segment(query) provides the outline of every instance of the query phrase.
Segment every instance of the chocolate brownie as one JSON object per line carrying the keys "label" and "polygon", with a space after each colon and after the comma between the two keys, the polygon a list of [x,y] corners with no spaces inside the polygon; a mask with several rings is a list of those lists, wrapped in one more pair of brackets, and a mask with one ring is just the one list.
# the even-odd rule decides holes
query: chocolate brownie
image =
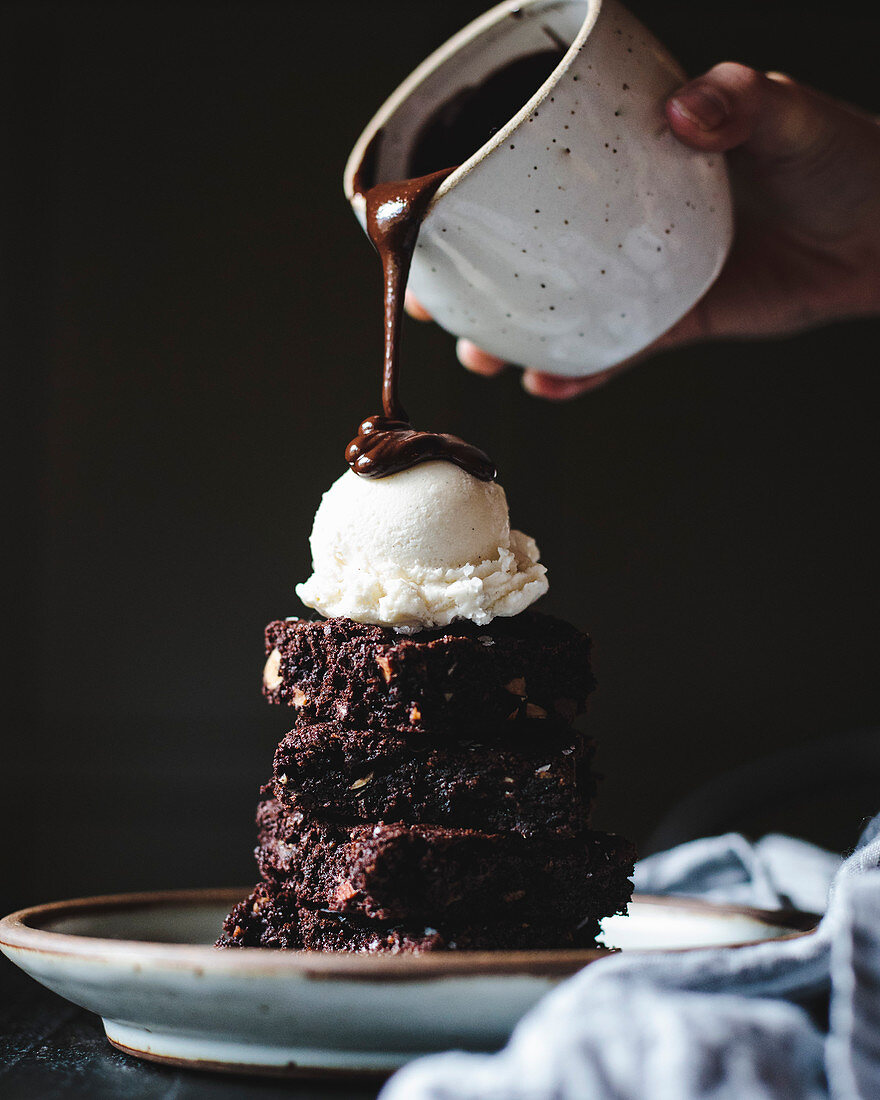
{"label": "chocolate brownie", "polygon": [[512,719],[556,717],[568,723],[583,710],[594,682],[590,666],[590,637],[567,623],[531,610],[510,618],[497,618],[484,628],[463,621],[444,628],[405,636],[387,628],[336,618],[314,621],[291,618],[270,623],[266,629],[266,661],[263,692],[271,702],[293,706],[303,720],[339,722],[353,729],[384,728],[411,734],[430,732],[448,738],[476,729],[483,736]]}
{"label": "chocolate brownie", "polygon": [[593,947],[599,931],[598,921],[588,921],[578,927],[542,926],[520,921],[434,926],[422,924],[383,924],[340,913],[300,908],[284,888],[261,882],[247,898],[234,907],[224,923],[217,947],[259,947],[281,949],[329,950],[368,953],[421,953],[445,950],[500,950]]}
{"label": "chocolate brownie", "polygon": [[393,731],[348,729],[337,723],[299,724],[281,741],[274,758],[274,793],[285,804],[322,818],[442,824],[492,831],[515,831],[527,837],[535,834],[571,836],[584,830],[595,791],[595,779],[590,768],[595,747],[584,735],[551,721],[524,720],[508,724],[509,738],[503,745],[471,741],[422,743]]}
{"label": "chocolate brownie", "polygon": [[268,797],[258,806],[259,843],[255,853],[262,878],[285,886],[303,907],[359,914],[372,920],[451,919],[513,919],[536,923],[575,923],[623,911],[631,895],[634,851],[630,842],[608,834],[587,831],[570,840],[525,838],[516,833],[493,833],[432,825],[394,823],[345,825],[308,818],[300,809],[284,807],[275,797]]}

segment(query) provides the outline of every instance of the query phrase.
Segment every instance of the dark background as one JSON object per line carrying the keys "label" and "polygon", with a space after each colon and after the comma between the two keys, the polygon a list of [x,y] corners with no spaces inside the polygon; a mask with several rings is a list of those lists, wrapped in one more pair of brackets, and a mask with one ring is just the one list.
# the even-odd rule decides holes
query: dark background
{"label": "dark background", "polygon": [[[7,4],[2,18],[6,180],[4,270],[8,311],[10,531],[15,564],[7,568],[8,716],[2,747],[2,908],[75,894],[252,881],[253,804],[288,716],[263,704],[259,692],[264,622],[299,610],[292,586],[309,572],[307,537],[320,494],[342,470],[341,452],[359,418],[376,404],[380,331],[378,266],[341,193],[346,152],[375,108],[421,58],[484,7],[483,1],[289,3]],[[607,776],[598,820],[646,844],[665,814],[699,786],[773,753],[844,736],[878,720],[877,489],[878,323],[854,321],[786,341],[704,347],[666,354],[590,397],[558,407],[525,396],[515,375],[488,382],[457,367],[450,336],[411,322],[405,339],[405,402],[422,426],[452,430],[488,448],[501,467],[515,525],[537,536],[553,583],[544,605],[594,633],[601,688],[590,716]],[[814,2],[630,3],[693,73],[725,58],[783,70],[864,107],[876,107],[876,20]],[[695,821],[695,826],[791,829],[834,847],[853,842],[860,820],[880,807],[880,771],[837,775],[831,754],[827,782],[793,799],[765,791],[748,812]],[[706,801],[721,806],[737,779],[723,779]],[[785,759],[757,777],[797,771]]]}

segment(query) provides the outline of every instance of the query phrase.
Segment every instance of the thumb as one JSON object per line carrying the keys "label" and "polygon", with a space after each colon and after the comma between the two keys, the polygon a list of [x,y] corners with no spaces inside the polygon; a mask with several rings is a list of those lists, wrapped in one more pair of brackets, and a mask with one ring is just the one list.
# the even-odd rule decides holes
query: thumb
{"label": "thumb", "polygon": [[880,177],[876,123],[868,116],[777,73],[765,74],[738,63],[724,62],[682,87],[666,103],[667,119],[676,137],[689,147],[708,152],[738,151],[738,163],[754,181],[770,188],[766,198],[776,198],[796,228],[809,229],[812,235],[847,233],[854,207],[873,200]]}
{"label": "thumb", "polygon": [[780,74],[765,74],[738,63],[724,62],[685,85],[667,102],[667,117],[676,136],[686,144],[705,151],[727,151],[742,145],[759,158],[779,161],[808,156],[832,139],[838,107]]}

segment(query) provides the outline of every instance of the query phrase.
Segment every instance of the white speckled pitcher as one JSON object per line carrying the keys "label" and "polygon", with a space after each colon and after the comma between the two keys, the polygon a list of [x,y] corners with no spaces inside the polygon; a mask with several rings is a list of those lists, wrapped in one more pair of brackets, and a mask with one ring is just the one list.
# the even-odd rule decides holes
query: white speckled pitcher
{"label": "white speckled pitcher", "polygon": [[547,48],[548,34],[571,44],[552,73],[516,115],[455,171],[440,188],[423,223],[410,278],[410,288],[444,328],[509,361],[558,374],[577,376],[600,371],[643,349],[685,314],[716,279],[733,236],[730,195],[723,157],[696,153],[683,147],[668,131],[663,101],[686,77],[661,44],[615,0],[518,0],[496,6],[462,30],[421,64],[380,109],[355,145],[345,170],[344,190],[363,226],[365,205],[353,182],[370,144],[376,182],[405,177],[413,148],[428,117],[459,90],[478,83],[511,61]]}

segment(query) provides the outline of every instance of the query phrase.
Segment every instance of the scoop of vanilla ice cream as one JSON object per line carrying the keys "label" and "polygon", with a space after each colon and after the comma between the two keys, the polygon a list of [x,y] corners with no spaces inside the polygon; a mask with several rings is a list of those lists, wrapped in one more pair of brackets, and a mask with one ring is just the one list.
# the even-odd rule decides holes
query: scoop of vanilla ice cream
{"label": "scoop of vanilla ice cream", "polygon": [[394,627],[403,632],[447,625],[462,618],[484,625],[496,617],[518,614],[545,593],[549,585],[534,539],[510,528],[506,495],[498,483],[480,481],[450,462],[431,461],[383,478],[369,479],[347,470],[326,492],[316,514],[310,541],[314,574],[296,589],[302,602],[323,614]]}

